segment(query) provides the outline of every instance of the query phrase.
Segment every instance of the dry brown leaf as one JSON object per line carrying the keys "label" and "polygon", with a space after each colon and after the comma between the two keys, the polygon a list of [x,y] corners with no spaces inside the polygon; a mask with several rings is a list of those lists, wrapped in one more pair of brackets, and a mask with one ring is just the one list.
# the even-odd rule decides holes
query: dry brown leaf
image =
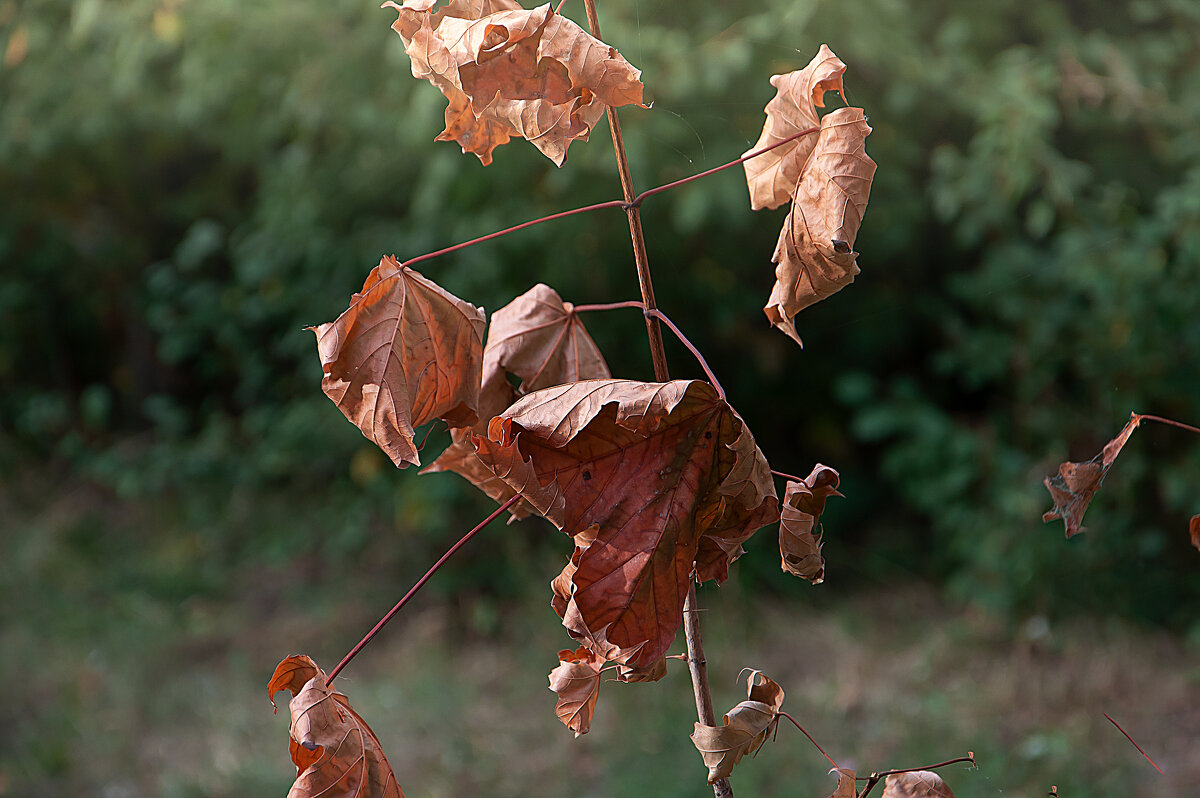
{"label": "dry brown leaf", "polygon": [[579,737],[589,731],[596,704],[601,679],[600,673],[606,661],[584,647],[573,650],[563,650],[558,652],[560,664],[549,673],[549,688],[558,695],[555,712],[560,720]]}
{"label": "dry brown leaf", "polygon": [[[539,284],[492,314],[483,355],[482,381],[479,402],[479,422],[473,431],[485,435],[489,420],[511,405],[518,396],[540,388],[587,379],[609,378],[610,374],[607,364],[570,303],[566,303],[550,286]],[[451,444],[438,459],[420,473],[449,471],[459,474],[501,505],[516,493],[478,460],[469,430],[453,430]],[[528,503],[520,502],[510,510],[513,520],[525,517],[531,512]],[[520,388],[515,390],[508,378],[509,373],[521,380]]]}
{"label": "dry brown leaf", "polygon": [[1082,523],[1083,517],[1091,501],[1117,457],[1133,432],[1139,425],[1141,418],[1135,414],[1116,437],[1108,443],[1098,455],[1086,462],[1065,462],[1060,465],[1058,474],[1044,479],[1044,483],[1051,495],[1054,507],[1043,515],[1043,522],[1059,519],[1064,520],[1066,538],[1083,531]]}
{"label": "dry brown leaf", "polygon": [[821,554],[821,533],[814,533],[828,497],[843,495],[838,492],[839,474],[835,469],[818,464],[802,482],[788,481],[781,508],[780,536],[781,566],[784,571],[808,580],[813,584],[820,584],[824,577],[824,560]]}
{"label": "dry brown leaf", "polygon": [[287,689],[293,694],[290,704],[290,750],[298,775],[288,794],[289,798],[340,798],[344,796],[356,798],[405,798],[377,738],[363,719],[352,709],[346,696],[326,686],[326,673],[307,655],[293,655],[279,663],[268,685],[268,692],[273,704],[275,693]]}
{"label": "dry brown leaf", "polygon": [[884,790],[881,798],[954,798],[953,793],[943,780],[937,773],[930,771],[911,771],[905,773],[893,774],[886,777]]}
{"label": "dry brown leaf", "polygon": [[760,671],[752,670],[747,680],[747,700],[740,702],[725,715],[722,726],[708,726],[697,722],[691,738],[708,769],[708,783],[712,784],[721,779],[729,777],[735,765],[746,755],[752,753],[762,746],[778,719],[778,713],[784,699],[784,692],[780,686]]}
{"label": "dry brown leaf", "polygon": [[772,324],[802,345],[792,319],[801,310],[831,295],[852,282],[859,270],[853,246],[868,200],[876,164],[865,152],[865,138],[871,131],[860,108],[842,108],[823,116],[817,141],[797,183],[792,207],[781,231],[773,259],[776,264],[776,281],[764,311]]}
{"label": "dry brown leaf", "polygon": [[469,427],[476,422],[483,353],[484,310],[456,297],[389,255],[369,274],[361,292],[352,297],[348,309],[334,321],[314,327],[323,369],[322,389],[341,411],[398,466],[421,463],[414,441],[414,427],[440,417],[453,427]]}
{"label": "dry brown leaf", "polygon": [[[842,78],[847,66],[823,43],[818,53],[804,69],[770,77],[770,82],[778,92],[765,108],[767,120],[757,142],[744,155],[770,146],[804,130],[820,126],[820,120],[816,109],[824,107],[824,94],[828,91],[838,92],[845,103]],[[798,179],[817,141],[816,132],[743,162],[753,210],[773,209],[792,199]]]}
{"label": "dry brown leaf", "polygon": [[605,659],[643,668],[660,658],[672,642],[681,621],[683,601],[692,577],[710,575],[714,567],[702,572],[696,563],[702,540],[708,536],[718,548],[740,550],[740,544],[778,512],[768,465],[741,420],[707,382],[643,383],[625,380],[592,380],[544,389],[526,396],[491,422],[488,439],[477,438],[480,459],[559,528],[572,535],[596,526],[596,539],[573,555],[573,572],[559,576],[570,585],[556,588],[556,605],[570,634]]}
{"label": "dry brown leaf", "polygon": [[390,0],[383,5],[398,10],[399,17],[393,27],[401,37],[412,62],[413,76],[428,80],[447,96],[446,128],[436,139],[457,141],[465,152],[474,152],[485,166],[492,161],[492,151],[515,135],[527,139],[559,166],[572,140],[586,140],[607,107],[642,103],[641,74],[611,47],[594,38],[569,19],[555,13],[549,4],[528,10],[503,2],[456,2],[430,14],[427,0],[398,5]]}
{"label": "dry brown leaf", "polygon": [[665,658],[660,658],[646,667],[632,667],[624,664],[618,665],[618,680],[625,683],[657,682],[667,675],[667,664]]}
{"label": "dry brown leaf", "polygon": [[827,798],[856,798],[857,794],[856,787],[856,771],[845,768],[836,768],[830,772],[838,773],[838,784],[834,792]]}

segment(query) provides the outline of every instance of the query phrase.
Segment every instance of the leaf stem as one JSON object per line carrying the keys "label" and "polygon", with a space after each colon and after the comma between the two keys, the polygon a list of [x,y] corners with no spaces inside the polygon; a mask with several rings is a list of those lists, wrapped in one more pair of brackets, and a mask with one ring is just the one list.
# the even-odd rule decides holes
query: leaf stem
{"label": "leaf stem", "polygon": [[625,308],[635,308],[644,310],[643,302],[636,300],[618,302],[602,304],[593,304],[575,305],[572,309],[576,312],[600,311]]}
{"label": "leaf stem", "polygon": [[667,325],[675,335],[693,355],[699,363],[723,402],[726,401],[726,395],[722,387],[704,358],[698,350],[670,319],[659,309],[646,309],[644,314],[658,319]]}
{"label": "leaf stem", "polygon": [[1197,427],[1155,415],[1134,413],[1131,418],[1135,418],[1139,423],[1142,421],[1152,421],[1176,427],[1193,433],[1200,434],[1200,427]]}
{"label": "leaf stem", "polygon": [[[1155,769],[1161,774],[1164,774],[1160,767],[1152,760],[1135,740],[1110,716],[1106,713],[1103,713],[1105,718],[1116,727]],[[1149,418],[1144,416],[1141,418]]]}
{"label": "leaf stem", "polygon": [[897,769],[873,773],[867,777],[857,777],[856,780],[865,780],[869,783],[864,787],[862,792],[858,794],[858,798],[865,798],[878,782],[888,776],[909,772],[926,771],[931,771],[942,767],[961,762],[970,762],[972,766],[976,765],[973,752],[969,751],[967,756],[953,759],[927,766]]}
{"label": "leaf stem", "polygon": [[520,500],[521,497],[519,493],[508,500],[477,525],[446,551],[438,561],[434,563],[421,578],[336,666],[330,673],[326,680],[326,686],[331,685],[338,674],[382,629],[406,604],[444,564],[448,559],[485,527]]}
{"label": "leaf stem", "polygon": [[794,724],[808,739],[817,749],[831,764],[836,769],[840,767],[816,741],[790,714],[782,711],[778,711],[777,716],[786,718]]}
{"label": "leaf stem", "polygon": [[804,480],[798,477],[782,472],[772,469],[771,471],[772,475],[782,478],[789,481],[798,482],[803,482]]}

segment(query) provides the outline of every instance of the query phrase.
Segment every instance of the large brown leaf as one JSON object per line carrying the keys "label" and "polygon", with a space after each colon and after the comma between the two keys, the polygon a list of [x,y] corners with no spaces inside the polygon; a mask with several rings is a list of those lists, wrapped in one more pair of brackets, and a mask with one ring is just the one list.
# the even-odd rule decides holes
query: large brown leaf
{"label": "large brown leaf", "polygon": [[823,116],[818,138],[797,183],[792,207],[781,231],[773,258],[776,265],[776,281],[764,311],[771,323],[799,344],[800,340],[792,320],[799,311],[831,295],[852,282],[859,270],[853,246],[868,200],[876,163],[865,153],[865,138],[871,131],[860,108],[842,108]]}
{"label": "large brown leaf", "polygon": [[346,696],[326,686],[326,673],[307,655],[293,655],[279,663],[268,685],[268,692],[273,704],[275,693],[287,689],[293,694],[290,704],[290,751],[298,776],[288,794],[289,798],[405,798],[377,738],[363,719],[352,709]]}
{"label": "large brown leaf", "polygon": [[642,103],[641,74],[611,47],[594,38],[569,19],[555,13],[549,4],[528,10],[502,2],[456,2],[430,14],[427,1],[398,4],[389,0],[384,6],[397,9],[399,16],[393,27],[404,41],[415,78],[427,79],[447,96],[446,128],[437,140],[456,140],[466,152],[475,153],[486,166],[491,162],[493,149],[517,135],[528,140],[560,166],[572,141],[587,138],[607,107]]}
{"label": "large brown leaf", "polygon": [[785,490],[781,511],[780,534],[781,567],[786,572],[808,580],[814,585],[822,582],[824,575],[824,560],[821,554],[821,532],[815,532],[827,498],[841,495],[837,490],[840,476],[835,469],[818,464],[802,482],[789,481]]}
{"label": "large brown leaf", "polygon": [[592,380],[544,389],[526,396],[491,422],[488,439],[477,438],[480,459],[558,527],[572,536],[596,526],[595,540],[585,547],[577,545],[571,574],[555,599],[569,633],[606,659],[644,668],[660,658],[673,641],[682,617],[682,605],[691,579],[720,577],[720,567],[696,563],[703,542],[722,551],[723,566],[740,553],[740,544],[779,512],[769,468],[739,416],[721,399],[711,385],[701,382],[643,383],[625,380]]}
{"label": "large brown leaf", "polygon": [[414,441],[414,427],[440,417],[453,427],[469,427],[476,422],[482,363],[484,310],[456,297],[389,255],[370,273],[361,292],[352,296],[349,308],[334,321],[314,327],[323,369],[322,389],[342,412],[399,467],[421,463]]}
{"label": "large brown leaf", "polygon": [[905,773],[893,774],[886,777],[885,787],[881,798],[954,798],[953,793],[943,780],[937,773],[930,771],[910,771]]}
{"label": "large brown leaf", "polygon": [[778,713],[784,699],[784,692],[778,684],[757,670],[752,670],[747,680],[747,700],[738,703],[723,717],[723,726],[709,726],[696,722],[691,738],[708,769],[708,783],[712,784],[721,779],[729,777],[734,767],[745,755],[753,753],[763,744],[778,720]]}
{"label": "large brown leaf", "polygon": [[549,673],[549,688],[558,695],[555,712],[559,719],[578,737],[588,732],[594,712],[601,680],[600,673],[605,661],[584,647],[573,650],[563,650],[558,653],[560,664]]}
{"label": "large brown leaf", "polygon": [[[777,95],[765,106],[766,122],[758,140],[744,155],[770,146],[804,130],[820,126],[820,120],[816,109],[824,107],[824,94],[828,91],[837,91],[845,102],[842,79],[847,66],[823,43],[818,53],[804,69],[770,77],[770,82],[777,90]],[[815,132],[743,162],[753,210],[773,209],[792,199],[798,179],[816,143],[817,136]]]}
{"label": "large brown leaf", "polygon": [[[570,303],[566,303],[550,286],[538,284],[491,315],[484,353],[479,408],[480,421],[475,428],[476,433],[485,435],[490,419],[512,404],[518,396],[540,388],[588,379],[608,378],[610,374],[607,364]],[[502,505],[515,492],[478,460],[470,430],[453,430],[451,444],[435,462],[421,473],[449,471],[459,474]],[[529,504],[522,502],[511,509],[513,519],[523,518],[530,513]],[[522,381],[515,390],[508,378],[510,374]]]}
{"label": "large brown leaf", "polygon": [[1135,414],[1116,437],[1106,444],[1102,451],[1088,462],[1065,462],[1060,465],[1058,474],[1044,479],[1044,483],[1051,496],[1055,506],[1043,515],[1043,523],[1059,518],[1064,521],[1066,538],[1083,531],[1082,521],[1091,500],[1134,430],[1140,425],[1141,417]]}

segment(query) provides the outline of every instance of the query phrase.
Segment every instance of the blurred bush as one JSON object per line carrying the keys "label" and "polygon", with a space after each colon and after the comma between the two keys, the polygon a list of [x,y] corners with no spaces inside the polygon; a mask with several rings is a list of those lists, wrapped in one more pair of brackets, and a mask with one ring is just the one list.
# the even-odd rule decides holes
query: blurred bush
{"label": "blurred bush", "polygon": [[[1085,9],[1063,1],[1036,5],[767,0],[754,6],[613,0],[602,5],[605,36],[643,71],[653,108],[622,112],[636,184],[646,188],[735,158],[758,137],[771,74],[801,68],[825,41],[848,63],[848,99],[867,108],[874,130],[867,147],[880,166],[859,244],[863,273],[855,285],[798,317],[804,352],[767,327],[760,310],[773,279],[769,260],[782,214],[751,214],[738,169],[647,202],[644,212],[660,304],[706,353],[776,469],[804,473],[818,459],[841,468],[848,499],[832,509],[826,526],[860,578],[931,577],[986,607],[1015,612],[1094,606],[1176,624],[1191,622],[1200,596],[1185,529],[1200,483],[1200,448],[1180,433],[1147,427],[1128,446],[1088,519],[1095,532],[1068,545],[1038,517],[1050,505],[1040,480],[1062,460],[1090,458],[1134,410],[1200,420],[1200,322],[1193,297],[1200,280],[1200,7],[1184,0],[1152,0]],[[560,171],[522,141],[504,146],[488,170],[450,144],[434,144],[445,100],[411,76],[402,45],[375,4],[153,0],[0,0],[0,255],[2,259],[0,352],[0,468],[47,459],[132,497],[161,492],[249,503],[262,491],[326,492],[330,519],[374,508],[438,535],[485,506],[446,476],[399,478],[321,394],[313,340],[303,327],[333,319],[383,253],[411,256],[554,211],[619,195],[605,130],[573,148]],[[615,213],[548,224],[423,265],[422,270],[457,294],[493,310],[539,279],[554,285],[567,300],[597,302],[637,297],[624,217]],[[619,375],[651,377],[639,319],[616,312],[588,320]],[[669,344],[676,374],[698,376],[685,350]],[[770,558],[750,569],[778,585]]]}

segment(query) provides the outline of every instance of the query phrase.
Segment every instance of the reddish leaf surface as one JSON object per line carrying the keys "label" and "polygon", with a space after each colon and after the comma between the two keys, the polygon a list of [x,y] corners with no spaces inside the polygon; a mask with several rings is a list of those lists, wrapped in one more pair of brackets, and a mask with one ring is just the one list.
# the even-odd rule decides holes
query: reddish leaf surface
{"label": "reddish leaf surface", "polygon": [[735,765],[746,755],[760,748],[778,721],[778,713],[784,699],[784,692],[779,685],[759,671],[753,670],[747,680],[747,700],[740,702],[723,717],[723,726],[708,726],[697,722],[691,738],[708,769],[708,783],[712,784],[721,779],[730,776]]}
{"label": "reddish leaf surface", "polygon": [[1050,493],[1054,506],[1042,516],[1045,523],[1059,518],[1064,521],[1066,538],[1070,538],[1083,530],[1082,523],[1083,517],[1091,501],[1117,457],[1133,432],[1139,425],[1141,418],[1135,414],[1117,436],[1107,444],[1099,454],[1087,462],[1065,462],[1060,465],[1058,474],[1044,479],[1044,483]]}
{"label": "reddish leaf surface", "polygon": [[446,128],[436,139],[457,141],[465,152],[474,152],[485,166],[491,162],[493,150],[514,136],[525,138],[560,166],[572,141],[587,138],[607,107],[642,103],[642,85],[637,71],[611,47],[594,38],[570,20],[555,13],[549,4],[528,10],[510,2],[453,2],[431,13],[432,4],[424,0],[397,4],[391,0],[383,5],[398,10],[398,20],[392,25],[405,44],[415,78],[427,79],[447,96]]}
{"label": "reddish leaf surface", "polygon": [[818,464],[802,482],[788,481],[782,504],[780,528],[780,547],[782,562],[782,569],[786,572],[808,580],[814,585],[822,582],[824,577],[824,560],[821,554],[821,533],[815,532],[827,498],[842,495],[838,492],[839,474],[835,469]]}
{"label": "reddish leaf surface", "polygon": [[[778,505],[767,464],[740,418],[706,382],[643,383],[625,380],[593,380],[545,389],[526,396],[491,422],[488,439],[477,439],[480,459],[558,527],[572,536],[595,527],[595,540],[576,539],[577,549],[556,590],[555,604],[569,633],[605,659],[644,668],[660,658],[672,642],[682,617],[682,605],[691,579],[722,578],[746,538],[776,515]],[[701,551],[722,553],[698,562]]]}
{"label": "reddish leaf surface", "polygon": [[476,424],[483,351],[484,310],[456,297],[389,255],[370,273],[361,292],[352,296],[349,308],[334,321],[314,327],[324,374],[321,388],[340,410],[399,467],[421,463],[414,441],[414,427],[439,417],[455,428]]}
{"label": "reddish leaf surface", "polygon": [[881,798],[954,798],[953,793],[943,780],[937,773],[930,771],[913,771],[886,776],[885,787]]}
{"label": "reddish leaf surface", "polygon": [[1191,517],[1189,524],[1189,531],[1192,544],[1195,548],[1200,549],[1200,513]]}
{"label": "reddish leaf surface", "polygon": [[[806,129],[819,127],[820,121],[816,108],[824,108],[824,94],[828,91],[838,92],[844,101],[842,78],[847,66],[823,43],[818,53],[804,69],[771,77],[770,82],[777,90],[777,95],[765,106],[766,122],[758,141],[744,155],[770,146]],[[798,179],[816,143],[817,136],[815,132],[744,162],[744,166],[753,210],[773,209],[792,199]]]}
{"label": "reddish leaf surface", "polygon": [[773,258],[776,265],[776,281],[764,311],[771,323],[798,343],[802,344],[792,319],[801,310],[831,295],[852,282],[859,271],[853,247],[867,204],[876,164],[865,152],[865,138],[871,131],[860,108],[842,108],[823,116],[818,138],[796,185],[792,208],[782,228]]}
{"label": "reddish leaf surface", "polygon": [[549,688],[558,695],[555,712],[558,717],[577,737],[588,732],[594,712],[601,680],[600,673],[605,661],[584,647],[573,650],[563,650],[558,653],[560,664],[549,673]]}
{"label": "reddish leaf surface", "polygon": [[[542,388],[580,380],[608,378],[610,374],[607,364],[571,304],[566,302],[549,286],[539,284],[492,314],[484,350],[479,409],[480,420],[473,432],[486,435],[489,420],[511,405],[518,396]],[[452,443],[435,462],[421,472],[450,471],[459,474],[502,505],[515,493],[477,458],[470,430],[455,430],[452,434]],[[530,513],[529,505],[522,501],[511,510],[513,519],[523,518]],[[508,378],[510,374],[522,381],[515,390]]]}
{"label": "reddish leaf surface", "polygon": [[378,740],[366,723],[351,707],[346,696],[326,686],[326,674],[306,655],[289,656],[279,663],[268,685],[268,692],[273,704],[275,693],[287,689],[293,694],[290,704],[290,752],[297,769],[297,778],[288,794],[289,798],[340,798],[347,795],[356,798],[405,798]]}

